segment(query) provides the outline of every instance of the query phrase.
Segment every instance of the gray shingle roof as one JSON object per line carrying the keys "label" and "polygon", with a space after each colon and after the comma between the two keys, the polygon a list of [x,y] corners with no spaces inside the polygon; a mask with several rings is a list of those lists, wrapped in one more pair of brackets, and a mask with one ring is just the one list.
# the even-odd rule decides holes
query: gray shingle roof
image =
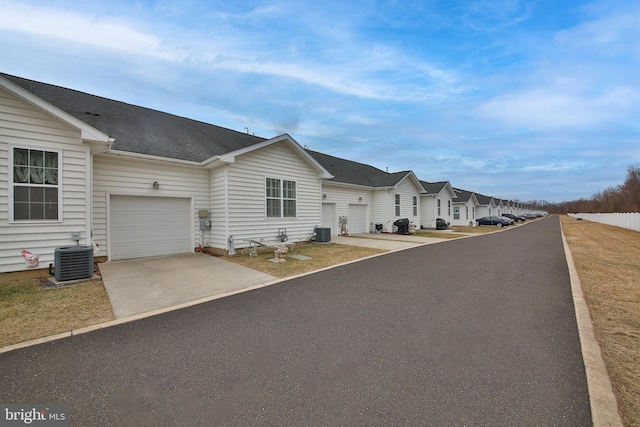
{"label": "gray shingle roof", "polygon": [[75,117],[115,139],[112,149],[135,153],[158,156],[189,161],[201,162],[214,156],[224,154],[259,143],[265,139],[229,129],[151,109],[133,105],[57,86],[0,73],[4,77]]}
{"label": "gray shingle roof", "polygon": [[454,188],[454,192],[456,193],[456,197],[451,200],[455,203],[465,203],[469,201],[473,195],[474,193],[469,191],[457,188]]}
{"label": "gray shingle roof", "polygon": [[427,192],[423,194],[438,194],[447,185],[448,181],[436,182],[432,182],[420,181],[420,182]]}
{"label": "gray shingle roof", "polygon": [[389,173],[368,165],[336,157],[310,150],[306,151],[328,171],[335,177],[327,181],[329,182],[336,182],[373,187],[393,187],[412,172],[406,171],[393,173]]}
{"label": "gray shingle roof", "polygon": [[475,193],[478,201],[480,205],[486,205],[490,204],[490,203],[493,198],[489,196],[487,196],[477,193]]}

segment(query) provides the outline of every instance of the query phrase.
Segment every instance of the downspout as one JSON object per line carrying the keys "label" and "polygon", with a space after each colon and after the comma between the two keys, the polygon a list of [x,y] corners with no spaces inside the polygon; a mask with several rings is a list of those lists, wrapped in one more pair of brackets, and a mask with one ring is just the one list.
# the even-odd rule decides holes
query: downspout
{"label": "downspout", "polygon": [[230,244],[229,239],[230,235],[229,216],[229,166],[228,164],[223,167],[225,168],[224,173],[224,223],[225,227],[224,236],[226,244],[226,249],[229,250],[230,248]]}
{"label": "downspout", "polygon": [[97,252],[96,249],[98,245],[94,245],[93,238],[93,228],[94,220],[93,213],[94,175],[94,158],[95,154],[108,153],[111,149],[111,147],[115,140],[115,138],[109,137],[106,148],[96,151],[91,151],[91,145],[89,148],[89,152],[88,159],[89,169],[88,173],[89,177],[86,192],[86,198],[88,205],[88,216],[86,226],[86,244],[89,246],[94,246],[94,256]]}

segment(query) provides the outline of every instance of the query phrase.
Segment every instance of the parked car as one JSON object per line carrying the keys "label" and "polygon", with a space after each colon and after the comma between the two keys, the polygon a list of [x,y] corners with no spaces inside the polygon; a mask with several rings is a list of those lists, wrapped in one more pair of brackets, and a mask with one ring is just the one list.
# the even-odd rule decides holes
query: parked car
{"label": "parked car", "polygon": [[502,214],[502,217],[506,217],[511,219],[515,222],[524,222],[526,219],[523,217],[512,214],[506,213],[507,214]]}
{"label": "parked car", "polygon": [[477,224],[480,225],[494,225],[498,227],[500,227],[512,225],[512,221],[508,218],[495,216],[487,216],[477,220]]}
{"label": "parked car", "polygon": [[522,215],[525,219],[532,220],[537,218],[536,215],[532,214],[525,214],[523,215]]}

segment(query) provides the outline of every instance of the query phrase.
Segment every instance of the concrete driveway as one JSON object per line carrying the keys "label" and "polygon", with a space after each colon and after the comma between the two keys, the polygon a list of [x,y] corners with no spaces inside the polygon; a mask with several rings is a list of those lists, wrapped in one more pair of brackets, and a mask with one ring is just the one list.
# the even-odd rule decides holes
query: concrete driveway
{"label": "concrete driveway", "polygon": [[167,308],[260,285],[276,280],[273,276],[260,272],[208,255],[195,253],[178,255],[107,262],[98,265],[117,320],[122,318]]}
{"label": "concrete driveway", "polygon": [[[248,289],[278,280],[273,276],[251,269],[205,254],[183,254],[177,255],[107,262],[98,265],[114,311],[116,319],[138,315],[194,302],[203,299]],[[347,237],[332,237],[332,243],[376,248],[392,251],[406,249],[426,244],[440,242],[446,239],[390,234],[364,234]]]}

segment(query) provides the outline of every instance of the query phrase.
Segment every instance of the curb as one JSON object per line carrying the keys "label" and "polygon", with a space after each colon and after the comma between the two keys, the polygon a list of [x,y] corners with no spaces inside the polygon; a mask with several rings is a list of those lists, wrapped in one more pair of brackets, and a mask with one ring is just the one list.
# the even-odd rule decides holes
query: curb
{"label": "curb", "polygon": [[562,225],[560,222],[562,239],[569,271],[573,299],[584,364],[585,368],[593,423],[594,427],[622,427],[623,425],[617,406],[617,402],[606,367],[602,358],[600,346],[595,337],[593,325],[589,311],[569,246],[562,230]]}

